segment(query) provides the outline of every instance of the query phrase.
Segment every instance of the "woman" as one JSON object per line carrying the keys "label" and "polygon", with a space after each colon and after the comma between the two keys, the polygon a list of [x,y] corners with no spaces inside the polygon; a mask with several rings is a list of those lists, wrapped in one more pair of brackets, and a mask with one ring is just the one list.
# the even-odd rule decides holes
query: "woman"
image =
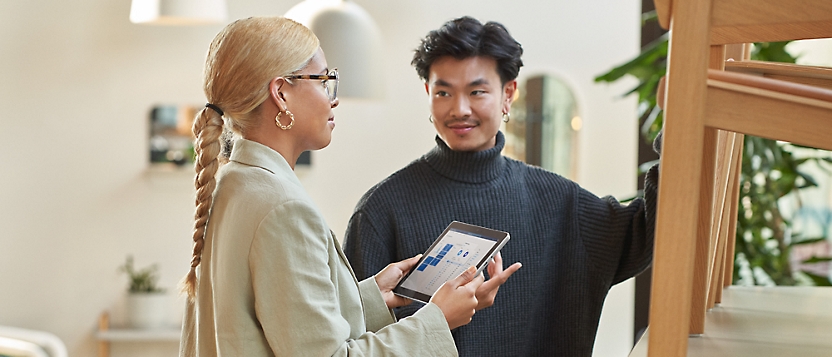
{"label": "woman", "polygon": [[[229,24],[213,40],[206,60],[204,89],[209,103],[197,116],[193,129],[196,136],[196,206],[193,260],[184,285],[189,295],[180,356],[288,356],[405,355],[444,356],[457,354],[449,329],[469,323],[477,303],[475,291],[484,281],[471,269],[442,287],[427,306],[412,317],[396,322],[389,309],[409,302],[390,292],[400,278],[416,263],[418,257],[391,264],[375,276],[358,283],[334,237],[292,170],[302,151],[322,149],[330,143],[334,122],[333,108],[337,107],[337,72],[328,68],[317,38],[306,27],[285,18],[249,18]],[[219,171],[220,138],[224,124],[236,135],[229,161]]]}

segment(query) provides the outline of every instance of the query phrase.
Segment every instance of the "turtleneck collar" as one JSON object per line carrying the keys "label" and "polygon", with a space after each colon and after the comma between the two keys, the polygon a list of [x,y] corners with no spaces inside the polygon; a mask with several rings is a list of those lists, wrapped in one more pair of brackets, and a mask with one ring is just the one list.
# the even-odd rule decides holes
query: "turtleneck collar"
{"label": "turtleneck collar", "polygon": [[428,165],[443,176],[453,180],[469,183],[482,183],[496,179],[502,172],[506,164],[506,159],[500,154],[505,144],[504,134],[498,131],[494,147],[483,151],[477,152],[454,151],[437,135],[435,139],[437,146],[422,157]]}

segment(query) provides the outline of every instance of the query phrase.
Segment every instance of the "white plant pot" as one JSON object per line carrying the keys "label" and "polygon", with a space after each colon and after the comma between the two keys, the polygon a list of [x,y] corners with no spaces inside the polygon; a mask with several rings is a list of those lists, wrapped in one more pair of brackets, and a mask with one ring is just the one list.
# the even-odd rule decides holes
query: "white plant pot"
{"label": "white plant pot", "polygon": [[169,304],[167,293],[129,293],[127,297],[126,312],[128,326],[139,329],[153,329],[165,327],[169,316],[168,310]]}

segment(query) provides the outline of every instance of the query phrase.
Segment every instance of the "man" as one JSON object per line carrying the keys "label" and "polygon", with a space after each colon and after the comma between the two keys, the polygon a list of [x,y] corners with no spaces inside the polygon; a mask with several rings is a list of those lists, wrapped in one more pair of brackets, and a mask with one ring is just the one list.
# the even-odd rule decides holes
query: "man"
{"label": "man", "polygon": [[[500,23],[482,23],[468,16],[449,22],[428,34],[416,51],[412,63],[425,83],[431,109],[430,119],[437,132],[436,147],[369,190],[358,203],[346,233],[345,251],[359,279],[372,275],[390,263],[422,253],[451,221],[455,220],[509,232],[513,238],[501,251],[504,260],[523,262],[523,271],[504,284],[500,296],[491,308],[479,311],[471,323],[452,331],[460,356],[590,356],[604,300],[610,287],[639,273],[652,262],[654,212],[658,172],[655,166],[648,175],[645,192],[646,200],[638,199],[625,206],[611,197],[599,198],[566,178],[503,156],[504,136],[499,130],[501,120],[508,120],[511,101],[517,87],[516,79],[521,65],[522,48]],[[501,261],[495,261],[488,275],[505,279]],[[408,316],[421,306],[415,303],[397,310],[398,317]]]}

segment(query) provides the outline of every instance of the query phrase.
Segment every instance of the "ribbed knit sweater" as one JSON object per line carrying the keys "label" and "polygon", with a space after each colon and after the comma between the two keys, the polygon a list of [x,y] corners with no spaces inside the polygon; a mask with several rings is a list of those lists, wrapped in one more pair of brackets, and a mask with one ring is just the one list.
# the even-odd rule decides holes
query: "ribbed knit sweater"
{"label": "ribbed knit sweater", "polygon": [[[520,261],[524,266],[501,287],[493,306],[477,312],[470,323],[452,331],[460,356],[591,356],[593,345],[604,300],[610,287],[639,273],[651,264],[658,169],[654,166],[646,179],[645,198],[623,205],[611,197],[599,198],[572,181],[550,172],[503,156],[504,136],[498,133],[495,147],[481,152],[457,152],[452,150],[437,136],[437,146],[426,154],[371,188],[358,203],[347,229],[344,249],[359,280],[377,273],[388,264],[423,253],[451,221],[459,221],[509,232],[512,238],[501,252],[505,266]],[[396,310],[400,318],[408,316],[422,306],[418,302]]]}

